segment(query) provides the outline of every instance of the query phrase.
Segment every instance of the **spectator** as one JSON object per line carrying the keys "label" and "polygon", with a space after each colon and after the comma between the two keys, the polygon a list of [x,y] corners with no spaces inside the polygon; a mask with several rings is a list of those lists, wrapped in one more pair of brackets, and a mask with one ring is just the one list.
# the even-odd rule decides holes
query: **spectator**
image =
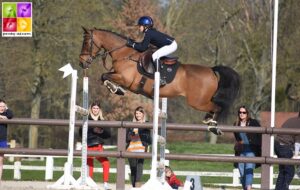
{"label": "spectator", "polygon": [[[147,152],[148,145],[151,144],[151,138],[150,131],[151,130],[147,129],[132,128],[127,130],[126,140],[127,144],[127,151],[132,152]],[[138,158],[130,158],[128,159],[129,163],[131,172],[131,183],[133,187],[141,187],[141,180],[143,173],[143,169],[144,159]],[[137,122],[142,123],[146,122],[146,114],[143,107],[140,106],[135,109],[134,113],[133,122]]]}
{"label": "spectator", "polygon": [[[275,147],[275,154],[276,154],[278,158],[292,158],[293,156],[293,148],[295,144],[296,143],[300,143],[300,135],[292,135],[278,134],[275,138],[274,149]],[[295,173],[295,169],[293,165],[279,165],[279,172],[276,184],[275,190],[288,190]],[[284,122],[281,128],[300,128],[300,110],[299,113],[298,117],[295,117],[291,118]],[[299,153],[295,151],[296,155],[297,154]]]}
{"label": "spectator", "polygon": [[[8,108],[4,100],[0,99],[0,120],[12,119],[13,115],[12,111],[9,109]],[[0,124],[0,148],[6,148],[8,147],[7,142],[7,124]],[[5,155],[0,153],[0,181],[1,183],[3,167],[4,156]]]}
{"label": "spectator", "polygon": [[[261,154],[261,134],[253,133],[246,133],[240,132],[242,133],[234,133],[234,134],[236,141],[234,148],[236,157],[237,156],[248,157],[253,157],[262,155]],[[255,163],[238,163],[238,167],[240,174],[241,178],[240,178],[243,189],[244,190],[251,190],[252,186],[253,178],[253,171],[256,166]],[[245,127],[247,126],[252,127],[260,127],[260,125],[258,121],[250,117],[248,109],[244,106],[241,106],[238,111],[238,115],[237,119],[234,124],[234,126]]]}
{"label": "spectator", "polygon": [[[108,129],[99,127],[88,127],[87,138],[87,149],[90,151],[98,151],[102,152],[103,150],[104,139],[107,139],[111,137],[110,131]],[[87,164],[89,167],[89,175],[92,179],[94,171],[94,158],[95,158],[101,163],[103,170],[103,175],[104,189],[107,190],[111,189],[108,182],[109,180],[109,174],[110,164],[108,158],[104,157],[90,157],[88,156],[87,160]],[[88,119],[91,120],[99,121],[100,120],[104,120],[102,113],[102,112],[99,101],[94,101],[90,106]],[[82,135],[82,128],[80,128],[79,132],[81,137]]]}
{"label": "spectator", "polygon": [[176,176],[171,168],[167,166],[165,166],[165,176],[166,180],[168,183],[172,188],[172,189],[176,189],[178,190],[178,188],[183,186],[183,184]]}

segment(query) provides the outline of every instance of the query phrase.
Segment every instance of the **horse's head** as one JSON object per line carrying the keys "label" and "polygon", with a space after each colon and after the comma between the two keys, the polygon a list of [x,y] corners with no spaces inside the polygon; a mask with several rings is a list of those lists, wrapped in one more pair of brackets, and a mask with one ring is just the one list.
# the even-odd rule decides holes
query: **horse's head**
{"label": "horse's head", "polygon": [[99,54],[100,50],[101,50],[102,46],[96,44],[93,39],[93,30],[87,30],[86,28],[82,27],[84,31],[84,39],[81,52],[79,57],[80,59],[80,66],[84,69],[88,68],[89,66],[92,62]]}

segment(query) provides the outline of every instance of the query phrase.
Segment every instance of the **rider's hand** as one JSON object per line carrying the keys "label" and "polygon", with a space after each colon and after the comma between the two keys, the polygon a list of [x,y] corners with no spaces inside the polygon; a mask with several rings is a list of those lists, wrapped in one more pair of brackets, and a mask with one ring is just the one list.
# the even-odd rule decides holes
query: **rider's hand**
{"label": "rider's hand", "polygon": [[133,48],[135,44],[135,43],[132,39],[128,38],[127,41],[126,46],[131,47]]}

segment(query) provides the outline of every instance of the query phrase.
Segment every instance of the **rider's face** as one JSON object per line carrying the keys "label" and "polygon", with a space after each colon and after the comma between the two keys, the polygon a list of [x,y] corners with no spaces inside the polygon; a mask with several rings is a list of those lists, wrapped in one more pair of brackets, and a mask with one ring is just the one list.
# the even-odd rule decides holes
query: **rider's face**
{"label": "rider's face", "polygon": [[140,32],[144,32],[145,28],[144,26],[140,25],[139,26],[139,30]]}

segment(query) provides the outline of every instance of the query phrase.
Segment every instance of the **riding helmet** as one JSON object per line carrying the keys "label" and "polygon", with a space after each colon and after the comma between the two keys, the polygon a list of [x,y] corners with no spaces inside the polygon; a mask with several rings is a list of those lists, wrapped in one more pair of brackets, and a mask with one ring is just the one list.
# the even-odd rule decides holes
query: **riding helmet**
{"label": "riding helmet", "polygon": [[138,25],[144,26],[147,27],[152,27],[153,25],[153,19],[151,17],[147,16],[143,16],[141,17],[140,17],[138,21]]}

